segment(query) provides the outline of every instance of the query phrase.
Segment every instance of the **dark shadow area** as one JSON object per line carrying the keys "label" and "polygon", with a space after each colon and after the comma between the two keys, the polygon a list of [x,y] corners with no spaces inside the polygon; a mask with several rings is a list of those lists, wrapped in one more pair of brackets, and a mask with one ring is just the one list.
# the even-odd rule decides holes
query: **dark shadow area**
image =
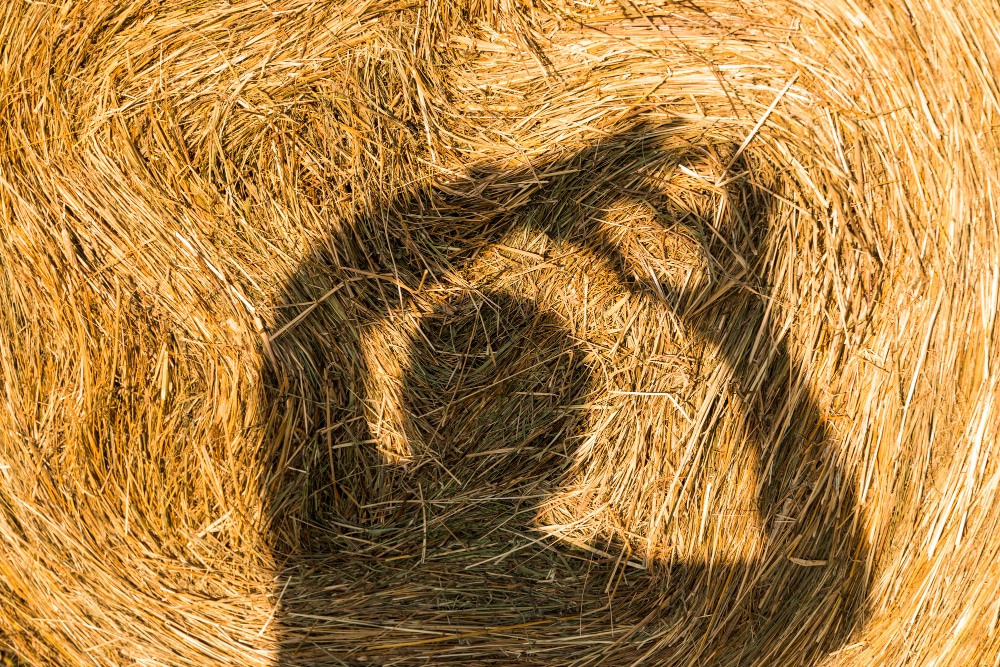
{"label": "dark shadow area", "polygon": [[[701,665],[810,664],[842,646],[864,614],[870,575],[850,470],[843,469],[836,441],[813,398],[809,376],[775,332],[769,275],[756,275],[773,203],[755,183],[752,166],[737,160],[720,209],[718,196],[678,192],[654,181],[677,163],[728,164],[720,146],[665,147],[662,128],[638,127],[582,149],[514,169],[473,171],[466,180],[402,192],[335,230],[286,287],[287,317],[272,333],[269,395],[274,453],[261,489],[271,516],[276,559],[280,564],[278,626],[282,665],[397,664],[696,664]],[[747,446],[755,450],[758,510],[768,543],[761,561],[744,563],[674,562],[640,567],[624,544],[565,544],[533,531],[537,508],[559,484],[575,457],[596,375],[563,322],[525,297],[467,286],[461,272],[477,254],[516,228],[535,229],[607,263],[633,296],[679,314],[688,330],[717,349],[734,374],[729,392],[743,405]],[[685,233],[700,242],[716,290],[658,283],[634,260],[599,212],[622,199],[650,206],[668,233]],[[402,371],[398,401],[371,395],[393,363]],[[403,333],[376,348],[390,351],[384,365],[365,350],[385,329]],[[393,437],[411,447],[403,459],[379,447]],[[372,423],[385,424],[389,436],[372,433]]]}

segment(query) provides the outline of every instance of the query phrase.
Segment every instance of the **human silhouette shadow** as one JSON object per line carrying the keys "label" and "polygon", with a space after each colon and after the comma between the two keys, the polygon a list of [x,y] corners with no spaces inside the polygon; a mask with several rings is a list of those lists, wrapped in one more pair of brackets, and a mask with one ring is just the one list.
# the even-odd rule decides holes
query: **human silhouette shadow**
{"label": "human silhouette shadow", "polygon": [[[275,619],[281,664],[811,664],[843,646],[863,616],[871,572],[850,470],[843,467],[833,432],[816,404],[807,373],[777,333],[768,275],[757,275],[756,256],[766,239],[773,201],[740,159],[728,164],[726,184],[707,196],[680,197],[654,185],[665,164],[726,165],[724,146],[688,144],[680,149],[661,140],[670,129],[639,125],[586,147],[521,167],[471,169],[465,180],[415,187],[372,206],[334,230],[285,287],[288,314],[270,330],[266,407],[273,445],[262,487],[276,561],[280,564]],[[717,351],[732,373],[730,393],[740,397],[748,447],[755,449],[757,506],[766,545],[758,559],[746,562],[652,562],[645,565],[611,536],[604,543],[563,543],[532,530],[537,507],[559,486],[586,425],[586,399],[596,380],[595,372],[560,319],[524,297],[468,285],[461,273],[485,249],[520,227],[576,246],[613,269],[632,298],[673,310],[691,332]],[[709,279],[721,287],[706,300],[703,285],[667,285],[636,265],[596,212],[616,201],[640,202],[655,210],[667,233],[693,234],[709,265]],[[488,393],[506,397],[498,403],[481,403]],[[373,348],[394,351],[384,359],[373,357]],[[492,382],[509,383],[498,395]]]}

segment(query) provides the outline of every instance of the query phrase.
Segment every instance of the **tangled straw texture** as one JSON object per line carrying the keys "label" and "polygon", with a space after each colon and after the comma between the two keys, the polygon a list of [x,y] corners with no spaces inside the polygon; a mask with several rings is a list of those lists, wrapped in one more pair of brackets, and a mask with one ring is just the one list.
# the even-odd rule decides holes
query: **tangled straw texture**
{"label": "tangled straw texture", "polygon": [[0,29],[0,358],[4,406],[0,413],[0,629],[6,645],[29,665],[377,664],[994,665],[1000,609],[994,341],[1000,272],[996,212],[999,25],[988,2],[522,2],[507,0],[48,3],[5,0]]}

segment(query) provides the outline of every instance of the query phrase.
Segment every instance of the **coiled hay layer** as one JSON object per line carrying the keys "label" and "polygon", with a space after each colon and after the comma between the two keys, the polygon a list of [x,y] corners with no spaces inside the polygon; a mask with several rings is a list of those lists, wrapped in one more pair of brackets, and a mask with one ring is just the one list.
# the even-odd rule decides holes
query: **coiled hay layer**
{"label": "coiled hay layer", "polygon": [[0,27],[0,355],[4,406],[0,413],[0,631],[9,649],[30,665],[194,665],[495,664],[598,665],[994,665],[1000,600],[995,342],[1000,263],[996,217],[999,24],[990,4],[896,1],[520,2],[516,0],[85,2],[5,0]]}

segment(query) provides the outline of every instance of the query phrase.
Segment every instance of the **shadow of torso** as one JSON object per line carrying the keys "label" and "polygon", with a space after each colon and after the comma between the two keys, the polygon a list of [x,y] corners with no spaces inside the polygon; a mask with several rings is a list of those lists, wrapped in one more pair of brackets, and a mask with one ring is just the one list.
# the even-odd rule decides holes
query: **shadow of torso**
{"label": "shadow of torso", "polygon": [[[668,151],[651,128],[642,128],[522,169],[475,174],[463,184],[408,192],[340,228],[288,286],[286,298],[301,309],[273,332],[268,349],[273,375],[267,403],[288,418],[272,419],[274,452],[262,492],[271,517],[272,541],[282,569],[278,587],[281,664],[637,664],[811,664],[842,645],[863,614],[869,575],[850,471],[840,470],[833,434],[814,401],[806,369],[799,367],[772,324],[766,276],[755,282],[742,252],[760,247],[768,232],[769,200],[744,177],[693,200],[649,186],[666,167],[708,153]],[[587,541],[538,531],[540,507],[565,487],[593,421],[594,397],[603,377],[561,316],[526,296],[468,284],[462,274],[476,256],[518,226],[538,230],[608,264],[629,296],[668,310],[719,353],[744,407],[742,441],[752,450],[761,545],[753,559],[658,559],[639,554],[627,531],[606,531]],[[662,283],[633,262],[617,236],[593,214],[611,200],[625,198],[654,206],[668,233],[694,229],[707,257],[728,253],[739,261],[716,261],[723,274],[681,287]],[[673,479],[686,489],[700,468],[685,456]]]}

